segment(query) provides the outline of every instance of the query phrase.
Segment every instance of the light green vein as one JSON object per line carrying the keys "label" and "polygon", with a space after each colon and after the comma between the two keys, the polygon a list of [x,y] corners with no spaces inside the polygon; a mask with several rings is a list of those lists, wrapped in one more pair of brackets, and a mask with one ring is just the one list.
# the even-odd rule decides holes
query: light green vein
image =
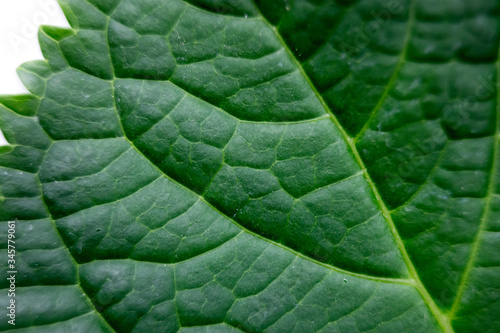
{"label": "light green vein", "polygon": [[367,129],[368,129],[369,125],[376,116],[389,95],[390,90],[392,89],[404,64],[407,57],[407,53],[411,35],[411,32],[415,23],[415,6],[416,1],[414,1],[410,4],[409,11],[409,20],[404,40],[403,48],[399,57],[397,65],[378,102],[372,111],[369,118],[354,139],[355,143]]}
{"label": "light green vein", "polygon": [[[449,319],[446,315],[442,313],[422,283],[414,266],[407,252],[403,242],[396,228],[389,211],[382,198],[375,184],[368,173],[366,168],[359,154],[355,145],[355,141],[345,131],[336,117],[332,112],[310,79],[301,65],[280,34],[276,29],[265,17],[260,11],[254,0],[251,0],[263,19],[274,32],[276,36],[300,71],[320,101],[333,122],[339,130],[352,151],[357,162],[362,170],[366,180],[375,196],[381,210],[390,228],[413,280],[415,288],[417,289],[444,332],[453,332]],[[410,7],[410,19],[408,24],[406,42],[409,43],[409,36],[411,28],[415,19],[415,1]],[[396,81],[396,75],[394,75],[392,81]],[[405,62],[401,60],[399,67]],[[406,45],[403,52],[406,52]],[[400,59],[404,59],[403,54]]]}
{"label": "light green vein", "polygon": [[488,189],[485,206],[477,234],[473,242],[472,249],[465,269],[462,275],[462,278],[459,285],[456,297],[448,315],[449,315],[450,319],[453,319],[460,306],[465,289],[476,259],[482,233],[483,233],[491,211],[491,204],[494,193],[494,185],[497,177],[496,172],[500,167],[498,164],[499,157],[498,155],[500,148],[500,82],[499,78],[500,72],[500,47],[499,47],[496,64],[496,86],[497,90],[496,109],[496,126],[494,138],[492,166],[488,184]]}

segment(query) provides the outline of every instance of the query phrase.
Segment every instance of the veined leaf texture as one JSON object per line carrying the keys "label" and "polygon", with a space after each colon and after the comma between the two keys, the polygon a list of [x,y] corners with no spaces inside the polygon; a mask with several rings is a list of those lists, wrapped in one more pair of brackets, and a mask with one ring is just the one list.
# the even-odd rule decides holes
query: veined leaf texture
{"label": "veined leaf texture", "polygon": [[14,220],[16,232],[16,326],[2,319],[0,329],[27,332],[500,332],[500,295],[499,60],[500,2],[496,0],[188,0],[59,0],[72,28],[41,27],[38,38],[46,60],[25,63],[18,73],[31,94],[0,97],[0,126],[10,144],[0,154],[0,208],[2,245],[0,305],[8,307],[7,233]]}

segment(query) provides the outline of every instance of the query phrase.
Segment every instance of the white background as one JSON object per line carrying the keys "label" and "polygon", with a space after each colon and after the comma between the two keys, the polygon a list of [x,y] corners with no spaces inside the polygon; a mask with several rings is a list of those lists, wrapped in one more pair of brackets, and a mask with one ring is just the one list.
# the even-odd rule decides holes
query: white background
{"label": "white background", "polygon": [[[70,27],[60,8],[56,0],[0,0],[0,95],[27,93],[26,89],[21,82],[16,73],[16,68],[24,62],[37,59],[43,59],[39,46],[37,36],[39,26],[43,24],[64,27]],[[0,131],[0,145],[7,145],[5,139]]]}

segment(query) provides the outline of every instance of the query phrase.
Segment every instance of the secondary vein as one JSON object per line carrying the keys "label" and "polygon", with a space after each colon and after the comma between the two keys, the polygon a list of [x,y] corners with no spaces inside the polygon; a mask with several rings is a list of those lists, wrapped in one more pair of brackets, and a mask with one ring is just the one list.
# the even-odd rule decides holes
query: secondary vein
{"label": "secondary vein", "polygon": [[491,170],[488,183],[488,189],[485,206],[483,212],[478,230],[475,238],[473,242],[472,249],[469,256],[468,261],[460,282],[454,302],[449,313],[449,317],[453,318],[458,310],[463,296],[464,291],[476,258],[482,234],[487,223],[491,210],[491,203],[494,192],[495,183],[497,176],[496,171],[500,168],[498,155],[500,148],[500,82],[499,78],[500,72],[500,47],[499,47],[496,64],[496,73],[497,71],[496,80],[497,95],[496,106],[496,126],[494,138],[493,153],[493,158]]}

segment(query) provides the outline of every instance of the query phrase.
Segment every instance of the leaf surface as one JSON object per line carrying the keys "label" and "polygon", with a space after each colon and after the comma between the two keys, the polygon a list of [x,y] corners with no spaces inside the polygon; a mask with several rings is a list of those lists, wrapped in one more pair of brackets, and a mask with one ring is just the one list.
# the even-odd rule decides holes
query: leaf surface
{"label": "leaf surface", "polygon": [[[16,220],[17,268],[17,329],[28,331],[241,332],[472,331],[499,331],[500,292],[498,264],[500,207],[498,111],[498,6],[494,1],[456,2],[413,1],[388,3],[373,1],[244,1],[204,0],[134,1],[60,0],[72,29],[42,27],[38,36],[46,60],[23,64],[18,73],[32,95],[0,97],[0,123],[10,145],[0,157],[1,220]],[[7,280],[2,277],[1,303],[7,305]],[[0,329],[12,328],[2,321]]]}

